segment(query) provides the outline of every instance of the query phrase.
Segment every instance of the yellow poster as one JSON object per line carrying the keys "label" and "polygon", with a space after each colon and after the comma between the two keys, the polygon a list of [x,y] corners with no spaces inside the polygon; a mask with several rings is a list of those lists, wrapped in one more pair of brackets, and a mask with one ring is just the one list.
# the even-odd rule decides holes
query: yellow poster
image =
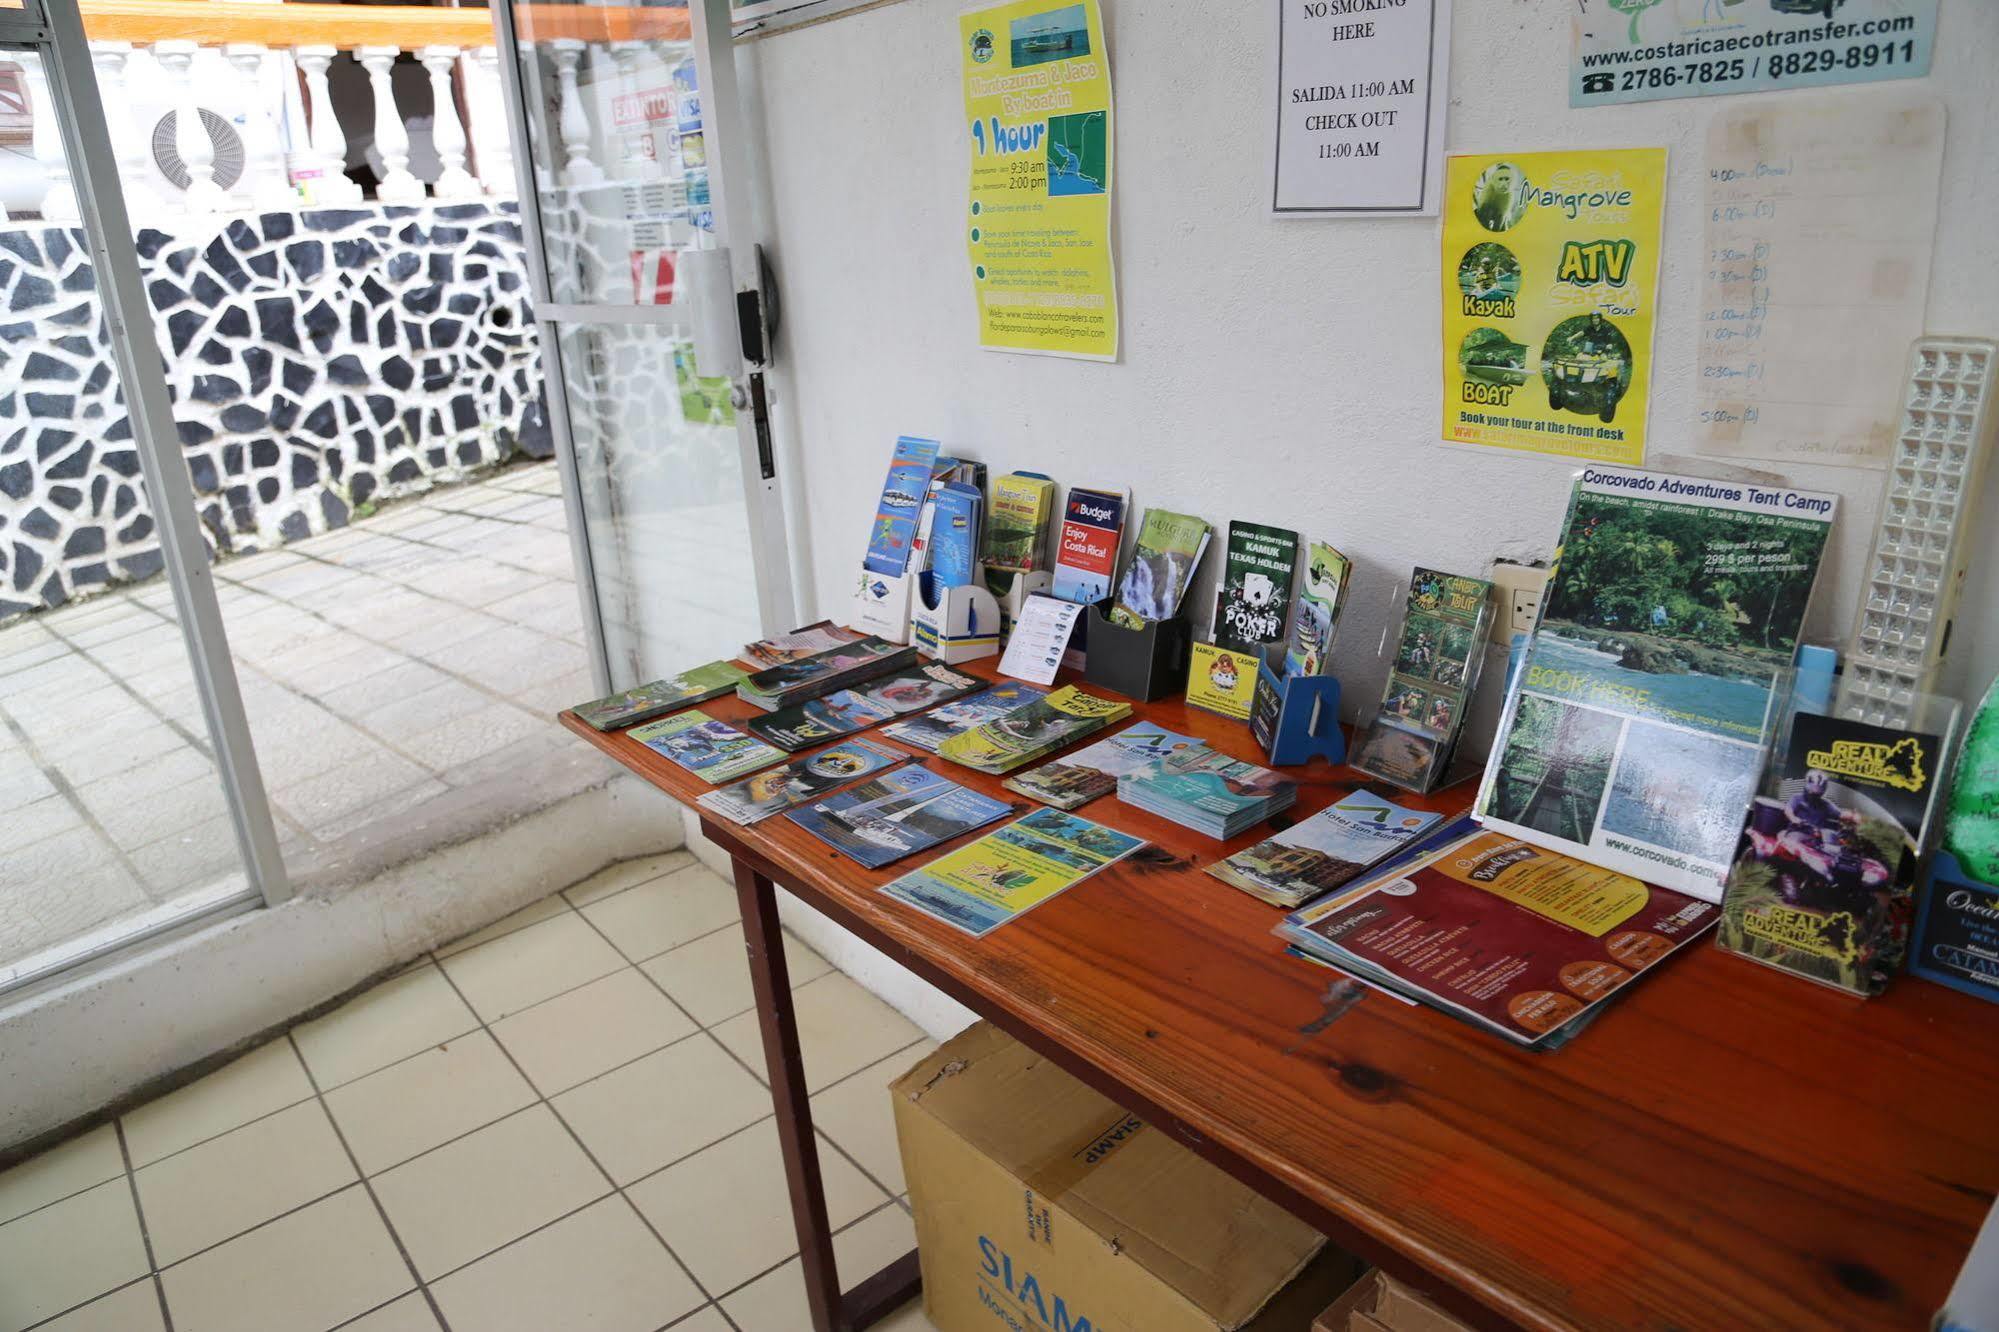
{"label": "yellow poster", "polygon": [[960,16],[960,47],[971,170],[966,234],[983,348],[1109,360],[1118,354],[1118,316],[1109,229],[1113,150],[1111,81],[1098,0],[1066,4],[1032,0],[971,10]]}
{"label": "yellow poster", "polygon": [[1660,148],[1452,156],[1445,179],[1442,268],[1444,357],[1443,440],[1635,466],[1643,463],[1657,294],[1666,152]]}

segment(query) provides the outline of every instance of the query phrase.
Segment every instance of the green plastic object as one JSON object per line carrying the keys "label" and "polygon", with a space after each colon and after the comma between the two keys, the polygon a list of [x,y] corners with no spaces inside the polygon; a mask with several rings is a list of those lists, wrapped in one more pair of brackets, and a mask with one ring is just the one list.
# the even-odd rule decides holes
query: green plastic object
{"label": "green plastic object", "polygon": [[1952,790],[1945,832],[1945,845],[1968,876],[1988,884],[1999,884],[1999,680],[1995,680],[1980,704],[1967,731]]}

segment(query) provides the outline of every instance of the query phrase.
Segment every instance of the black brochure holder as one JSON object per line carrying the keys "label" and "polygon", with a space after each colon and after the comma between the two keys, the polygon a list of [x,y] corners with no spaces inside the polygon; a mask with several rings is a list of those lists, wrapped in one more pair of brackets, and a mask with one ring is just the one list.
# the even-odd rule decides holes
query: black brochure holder
{"label": "black brochure holder", "polygon": [[1163,621],[1147,622],[1142,629],[1129,629],[1112,621],[1107,614],[1108,601],[1092,605],[1088,617],[1087,654],[1084,675],[1086,682],[1140,702],[1153,700],[1185,690],[1193,633],[1183,613]]}

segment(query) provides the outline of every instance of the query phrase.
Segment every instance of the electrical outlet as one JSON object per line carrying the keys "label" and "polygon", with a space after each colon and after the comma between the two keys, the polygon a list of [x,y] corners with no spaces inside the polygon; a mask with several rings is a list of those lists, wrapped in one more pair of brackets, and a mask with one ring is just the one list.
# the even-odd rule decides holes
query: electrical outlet
{"label": "electrical outlet", "polygon": [[1499,645],[1509,645],[1514,634],[1531,632],[1536,625],[1548,575],[1547,569],[1500,561],[1492,567],[1490,577],[1498,604],[1492,621],[1491,640]]}

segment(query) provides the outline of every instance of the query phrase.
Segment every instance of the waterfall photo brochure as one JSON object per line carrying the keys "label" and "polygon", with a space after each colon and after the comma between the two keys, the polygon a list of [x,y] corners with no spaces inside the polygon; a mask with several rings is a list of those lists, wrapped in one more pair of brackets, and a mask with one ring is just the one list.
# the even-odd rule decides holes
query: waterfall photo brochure
{"label": "waterfall photo brochure", "polygon": [[1015,681],[1005,681],[979,692],[883,727],[882,734],[901,743],[933,753],[948,739],[1045,697],[1048,691],[1040,687]]}
{"label": "waterfall photo brochure", "polygon": [[1149,722],[1141,722],[1058,760],[1006,779],[1004,787],[1056,808],[1071,810],[1116,790],[1119,776],[1150,766],[1163,757],[1184,750],[1202,747],[1202,742],[1192,737],[1175,734]]}
{"label": "waterfall photo brochure", "polygon": [[1040,808],[885,885],[881,891],[930,916],[975,936],[986,934],[1144,846],[1144,840],[1057,810]]}
{"label": "waterfall photo brochure", "polygon": [[881,774],[851,789],[820,799],[789,812],[786,817],[861,865],[875,869],[990,822],[1011,812],[1015,806],[980,794],[919,766]]}
{"label": "waterfall photo brochure", "polygon": [[572,709],[580,719],[599,731],[607,731],[652,718],[687,704],[704,702],[732,691],[749,674],[730,661],[715,661],[691,669],[673,677],[654,681]]}
{"label": "waterfall photo brochure", "polygon": [[743,780],[701,795],[698,804],[735,823],[748,825],[825,794],[855,780],[903,762],[909,756],[862,740],[850,740],[755,774]]}
{"label": "waterfall photo brochure", "polygon": [[1443,817],[1437,813],[1406,808],[1366,791],[1358,791],[1268,839],[1206,868],[1207,874],[1273,905],[1292,907],[1343,886],[1430,831]]}
{"label": "waterfall photo brochure", "polygon": [[1213,535],[1211,525],[1201,518],[1153,508],[1142,519],[1133,558],[1120,583],[1110,619],[1124,628],[1140,629],[1147,623],[1170,619],[1177,612]]}
{"label": "waterfall photo brochure", "polygon": [[1759,775],[1835,511],[1834,496],[1622,469],[1586,468],[1574,488],[1558,554],[1517,688],[1498,729],[1475,809],[1484,825],[1716,903]]}
{"label": "waterfall photo brochure", "polygon": [[1525,1046],[1542,1046],[1586,1019],[1630,980],[1700,936],[1714,924],[1720,910],[1707,902],[1490,832],[1463,818],[1436,848],[1285,918],[1278,936],[1342,970],[1458,1016]]}
{"label": "waterfall photo brochure", "polygon": [[747,724],[749,731],[770,743],[792,752],[976,691],[985,682],[934,663],[903,668],[853,689],[840,691],[752,719]]}
{"label": "waterfall photo brochure", "polygon": [[626,734],[713,785],[730,782],[783,759],[783,752],[722,721],[716,720],[696,709],[634,728]]}

